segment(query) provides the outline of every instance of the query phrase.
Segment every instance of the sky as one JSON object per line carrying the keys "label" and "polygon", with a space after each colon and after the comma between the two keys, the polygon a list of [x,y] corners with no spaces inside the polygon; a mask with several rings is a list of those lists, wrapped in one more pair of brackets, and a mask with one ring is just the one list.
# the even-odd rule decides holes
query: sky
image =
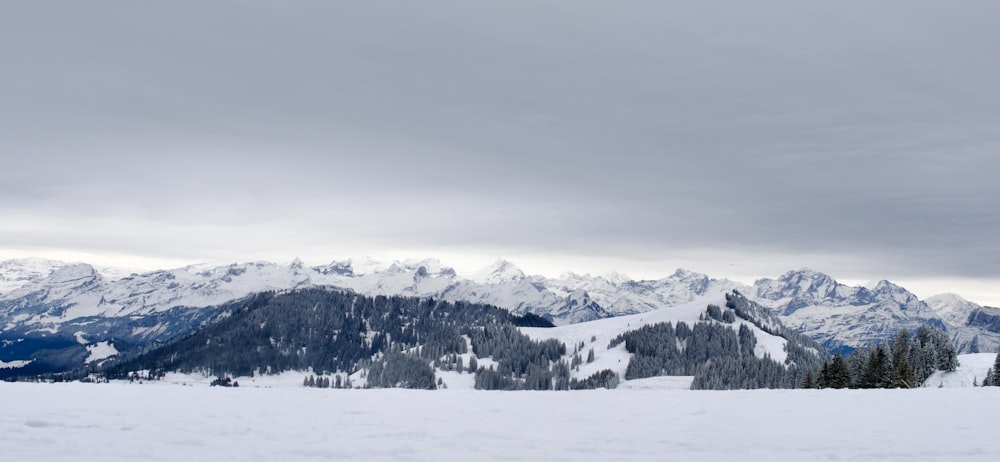
{"label": "sky", "polygon": [[980,303],[1000,306],[1000,64],[1000,3],[992,1],[945,2],[912,0],[813,2],[789,1],[455,1],[389,2],[303,1],[96,1],[7,2],[0,22],[0,260],[32,255],[152,269],[205,261],[302,260],[313,265],[363,255],[387,260],[434,256],[461,270],[471,271],[502,257],[535,274],[622,272],[639,279],[666,276],[679,267],[747,282],[807,266],[844,281],[892,280],[923,296],[952,291]]}

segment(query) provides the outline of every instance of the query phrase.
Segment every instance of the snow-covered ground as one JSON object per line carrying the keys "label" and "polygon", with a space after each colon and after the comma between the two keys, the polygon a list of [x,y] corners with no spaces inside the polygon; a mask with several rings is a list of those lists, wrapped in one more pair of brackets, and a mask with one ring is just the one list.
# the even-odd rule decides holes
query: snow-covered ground
{"label": "snow-covered ground", "polygon": [[520,392],[369,390],[341,390],[302,388],[212,388],[205,386],[155,386],[116,384],[50,384],[0,383],[0,460],[95,461],[257,460],[310,461],[318,460],[411,461],[529,460],[534,461],[640,460],[727,461],[883,460],[894,461],[1000,461],[1000,449],[995,440],[995,409],[1000,409],[1000,388],[889,390],[770,390],[715,392],[675,390],[640,391]]}

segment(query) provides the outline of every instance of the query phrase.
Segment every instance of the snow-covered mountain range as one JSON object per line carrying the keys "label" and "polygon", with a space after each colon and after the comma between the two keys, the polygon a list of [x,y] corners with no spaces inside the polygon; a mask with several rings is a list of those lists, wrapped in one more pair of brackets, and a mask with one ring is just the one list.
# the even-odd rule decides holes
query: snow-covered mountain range
{"label": "snow-covered mountain range", "polygon": [[825,274],[806,269],[791,271],[775,279],[760,279],[750,286],[681,269],[662,279],[637,281],[618,273],[596,276],[565,273],[555,278],[528,275],[509,262],[501,260],[472,274],[462,275],[434,259],[395,262],[387,265],[367,259],[353,259],[310,268],[297,260],[287,264],[260,262],[216,266],[200,265],[125,275],[116,270],[38,259],[0,261],[0,361],[22,360],[24,351],[39,347],[31,342],[44,340],[43,346],[55,348],[68,342],[86,346],[111,340],[124,347],[159,341],[194,328],[214,316],[210,307],[257,292],[323,286],[339,287],[370,295],[403,295],[492,304],[520,314],[532,312],[562,325],[616,316],[642,313],[686,303],[697,298],[737,290],[772,310],[786,325],[814,338],[827,348],[854,347],[885,339],[895,330],[929,324],[947,329],[960,352],[994,352],[1000,347],[1000,309],[980,306],[954,295],[939,295],[923,301],[900,286],[884,280],[869,288],[843,285]]}

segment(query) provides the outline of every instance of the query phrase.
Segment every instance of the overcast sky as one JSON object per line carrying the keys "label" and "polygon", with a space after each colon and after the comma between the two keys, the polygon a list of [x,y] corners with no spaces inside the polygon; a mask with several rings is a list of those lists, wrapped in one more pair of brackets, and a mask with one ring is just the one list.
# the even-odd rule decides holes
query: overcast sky
{"label": "overcast sky", "polygon": [[747,281],[807,265],[844,281],[891,279],[924,296],[951,290],[980,303],[1000,303],[1000,1],[840,1],[835,2],[501,1],[342,2],[338,1],[122,1],[6,1],[0,17],[0,258],[40,255],[139,266],[166,266],[201,261],[291,260],[296,255],[312,265],[363,254],[388,259],[433,256],[466,271],[505,256],[531,273],[622,271],[634,277],[664,276],[679,267]]}

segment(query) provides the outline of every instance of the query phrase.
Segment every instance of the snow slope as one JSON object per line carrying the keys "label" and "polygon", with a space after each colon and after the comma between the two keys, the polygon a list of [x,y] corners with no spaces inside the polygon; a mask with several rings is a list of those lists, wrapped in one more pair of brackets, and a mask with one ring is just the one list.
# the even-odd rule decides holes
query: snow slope
{"label": "snow slope", "polygon": [[943,387],[947,388],[962,387],[971,387],[975,384],[982,384],[984,378],[988,370],[993,367],[996,358],[996,354],[990,353],[979,353],[975,354],[964,354],[958,356],[959,366],[955,371],[951,372],[938,371],[931,375],[923,384],[924,387]]}
{"label": "snow slope", "polygon": [[1000,389],[836,390],[768,390],[717,392],[669,391],[488,392],[465,391],[345,390],[290,388],[224,388],[103,384],[37,384],[0,382],[0,455],[5,460],[79,461],[276,460],[289,462],[322,460],[421,461],[505,460],[510,461],[723,461],[740,460],[773,462],[818,460],[982,462],[1000,460],[1000,447],[996,443],[993,413],[982,411],[1000,408]]}

